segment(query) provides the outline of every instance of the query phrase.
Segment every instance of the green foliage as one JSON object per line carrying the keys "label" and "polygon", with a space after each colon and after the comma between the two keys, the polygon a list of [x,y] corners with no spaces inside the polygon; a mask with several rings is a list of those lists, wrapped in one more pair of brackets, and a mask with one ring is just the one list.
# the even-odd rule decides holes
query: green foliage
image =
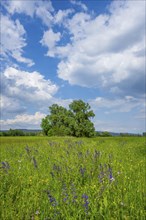
{"label": "green foliage", "polygon": [[50,219],[57,220],[100,220],[104,219],[109,220],[145,220],[145,153],[145,137],[117,137],[103,138],[105,137],[87,139],[89,138],[57,137],[1,137],[0,148],[1,149],[0,158],[1,163],[0,168],[1,173],[0,178],[1,185],[0,190],[0,198],[1,204],[0,219],[3,220],[45,220]]}
{"label": "green foliage", "polygon": [[10,129],[7,131],[0,132],[0,136],[35,136],[38,134],[35,132],[25,132],[21,130],[17,129]]}
{"label": "green foliage", "polygon": [[25,136],[25,133],[23,131],[16,129],[9,129],[9,131],[2,132],[2,136]]}
{"label": "green foliage", "polygon": [[103,131],[105,132],[102,132],[100,136],[105,137],[112,137],[111,133],[107,131]]}
{"label": "green foliage", "polygon": [[50,115],[48,115],[43,119],[42,120],[41,126],[45,135],[52,136],[64,136],[89,137],[93,137],[95,134],[95,129],[93,124],[90,120],[90,118],[94,117],[95,115],[91,109],[90,111],[90,107],[88,103],[85,103],[81,100],[74,100],[69,106],[69,110],[63,107],[56,104],[53,104],[53,105],[49,107],[50,113]]}
{"label": "green foliage", "polygon": [[46,117],[42,119],[41,127],[43,128],[43,131],[46,136],[48,133],[48,131],[51,127],[50,121],[48,116],[46,116]]}

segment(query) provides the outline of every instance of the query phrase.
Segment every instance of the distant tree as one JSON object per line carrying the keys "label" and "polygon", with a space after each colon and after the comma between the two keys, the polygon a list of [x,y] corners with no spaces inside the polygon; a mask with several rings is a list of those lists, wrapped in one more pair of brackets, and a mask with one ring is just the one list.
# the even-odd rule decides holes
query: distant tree
{"label": "distant tree", "polygon": [[49,107],[50,113],[50,115],[48,115],[43,119],[42,120],[41,126],[45,135],[51,136],[55,135],[62,136],[68,135],[73,136],[80,137],[82,136],[91,137],[95,135],[95,129],[93,123],[89,119],[95,116],[88,103],[85,103],[81,100],[75,100],[69,105],[69,109],[68,110],[65,108],[56,104],[53,104],[53,105]]}
{"label": "distant tree", "polygon": [[102,134],[100,132],[96,131],[96,136],[100,137]]}
{"label": "distant tree", "polygon": [[16,129],[9,129],[9,131],[7,131],[3,132],[3,135],[6,136],[25,136],[25,133],[23,131]]}
{"label": "distant tree", "polygon": [[38,134],[35,132],[26,132],[22,130],[16,129],[10,129],[7,131],[0,132],[0,136],[35,136]]}
{"label": "distant tree", "polygon": [[146,132],[143,132],[143,136],[146,136]]}
{"label": "distant tree", "polygon": [[101,133],[101,136],[104,137],[111,137],[112,136],[110,132],[106,131],[105,131]]}

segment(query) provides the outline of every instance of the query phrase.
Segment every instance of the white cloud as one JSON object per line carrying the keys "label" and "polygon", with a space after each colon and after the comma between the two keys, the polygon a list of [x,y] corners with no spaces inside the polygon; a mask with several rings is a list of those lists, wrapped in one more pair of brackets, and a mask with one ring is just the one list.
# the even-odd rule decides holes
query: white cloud
{"label": "white cloud", "polygon": [[3,5],[7,10],[10,14],[19,13],[25,13],[25,14],[30,16],[32,17],[34,13],[35,7],[34,8],[35,1],[26,1],[21,0],[17,1],[5,1],[5,4],[3,0]]}
{"label": "white cloud", "polygon": [[[28,122],[30,119],[29,115],[29,111],[34,112],[41,112],[44,116],[44,113],[48,114],[48,107],[55,103],[62,106],[67,107],[72,100],[70,99],[66,99],[56,98],[55,96],[58,91],[59,87],[53,83],[49,80],[45,79],[43,75],[36,71],[32,72],[23,71],[19,69],[12,67],[8,67],[1,75],[1,80],[0,84],[1,92],[1,109],[2,127],[4,130],[7,126],[7,129],[12,128],[18,128],[18,122],[22,120],[22,123],[20,123],[21,128],[27,128]],[[36,128],[34,121],[32,124],[33,128]],[[23,122],[22,118],[26,118],[26,125],[24,120]],[[10,118],[6,121],[5,118]],[[28,119],[27,117],[28,114]]]}
{"label": "white cloud", "polygon": [[[144,68],[145,60],[144,56],[145,44],[145,6],[145,1],[121,1],[117,3],[117,1],[111,4],[110,10],[110,14],[102,14],[92,19],[88,13],[76,13],[70,20],[69,18],[66,26],[72,36],[71,39],[72,42],[65,47],[56,47],[56,55],[60,54],[60,58],[62,53],[63,57],[66,55],[65,59],[60,62],[58,66],[58,75],[61,79],[66,80],[73,85],[78,85],[88,87],[96,87],[113,91],[119,91],[125,94],[140,93],[144,93]],[[68,53],[64,53],[65,49]]]}
{"label": "white cloud", "polygon": [[71,35],[71,37],[72,41],[76,43],[78,39],[79,43],[80,42],[79,40],[85,39],[87,37],[86,33],[88,28],[90,28],[86,25],[90,23],[87,22],[90,22],[91,18],[90,14],[84,13],[85,12],[81,12],[77,13],[70,19],[65,23],[65,27],[68,28]]}
{"label": "white cloud", "polygon": [[61,36],[60,32],[55,33],[51,28],[50,30],[49,30],[45,32],[44,33],[42,40],[40,42],[42,45],[48,47],[48,51],[47,55],[52,56],[53,56],[52,51],[55,46],[56,46],[57,42],[59,42],[61,38]]}
{"label": "white cloud", "polygon": [[12,67],[8,67],[4,72],[2,76],[6,86],[6,88],[4,88],[4,92],[8,95],[6,96],[14,97],[20,99],[22,99],[28,102],[41,102],[49,100],[58,90],[58,87],[49,80],[44,79],[44,76],[42,75],[38,72],[28,72],[19,70]]}
{"label": "white cloud", "polygon": [[127,113],[132,111],[132,110],[137,108],[140,112],[142,108],[143,110],[144,108],[145,99],[143,98],[141,98],[141,99],[130,96],[126,96],[123,98],[117,98],[111,99],[113,98],[107,99],[109,98],[98,97],[95,99],[90,101],[90,103],[96,111],[98,109],[103,109],[105,113],[115,113],[113,112],[121,113],[119,112]]}
{"label": "white cloud", "polygon": [[5,114],[10,115],[12,115],[14,113],[15,115],[15,111],[18,115],[18,113],[22,113],[27,109],[24,106],[20,105],[19,100],[18,102],[17,98],[13,97],[8,97],[4,95],[1,95],[0,98],[1,113],[1,117],[5,115]]}
{"label": "white cloud", "polygon": [[[66,17],[64,19],[65,13],[67,16],[67,10],[61,11],[61,12],[63,16],[64,15],[62,19],[62,25],[64,25],[64,27],[68,29],[69,27],[70,36],[71,34],[71,39],[69,40],[73,41],[72,43],[68,43],[65,45],[59,45],[60,41],[61,43],[63,42],[62,37],[63,39],[63,33],[62,36],[60,32],[56,33],[55,34],[51,28],[49,31],[44,32],[44,35],[41,41],[42,45],[47,47],[48,49],[47,56],[54,57],[56,56],[62,58],[60,59],[68,57],[68,55],[72,54],[72,55],[76,53],[77,52],[76,49],[79,49],[80,51],[80,48],[76,48],[76,47],[73,42],[82,38],[83,38],[84,32],[85,32],[84,27],[84,26],[89,19],[90,21],[90,15],[87,14],[82,12],[74,15],[71,20]],[[55,15],[57,16],[59,12]],[[56,19],[56,17],[53,18]],[[56,21],[55,19],[55,21],[54,24]],[[58,44],[56,43],[59,42]]]}
{"label": "white cloud", "polygon": [[28,129],[32,129],[36,128],[34,129],[40,128],[41,121],[45,116],[46,115],[40,112],[36,112],[33,116],[33,114],[21,114],[16,116],[12,119],[0,120],[1,126],[1,127],[3,130],[6,129],[15,128],[19,129],[24,128]]}
{"label": "white cloud", "polygon": [[36,0],[35,11],[35,15],[40,18],[45,25],[49,27],[50,27],[53,22],[54,18],[54,9],[52,5],[51,1],[42,1],[38,0],[37,2]]}
{"label": "white cloud", "polygon": [[[38,72],[28,72],[20,70],[15,68],[9,67],[2,73],[1,78],[1,84],[2,102],[2,113],[4,114],[9,113],[11,107],[11,114],[12,112],[16,114],[19,112],[27,109],[29,105],[33,106],[34,109],[38,108],[40,109],[43,105],[47,108],[53,97],[57,92],[58,91],[58,87],[57,85],[52,83],[50,80],[46,80],[43,75],[42,75]],[[12,103],[12,108],[11,106]]]}
{"label": "white cloud", "polygon": [[55,14],[54,19],[54,23],[57,24],[61,24],[66,22],[66,20],[70,14],[71,14],[75,11],[72,9],[67,9],[65,10],[60,10]]}
{"label": "white cloud", "polygon": [[7,60],[9,56],[12,57],[19,62],[25,63],[31,66],[34,64],[32,60],[27,58],[23,57],[23,49],[26,45],[25,35],[26,33],[23,26],[20,24],[19,20],[14,21],[12,20],[7,16],[5,16],[1,15],[1,52],[3,59],[5,59]]}
{"label": "white cloud", "polygon": [[52,13],[54,12],[54,9],[52,5],[51,1],[42,1],[38,0],[26,1],[24,0],[12,1],[9,0],[4,3],[3,4],[3,5],[7,10],[10,14],[14,14],[17,13],[21,14],[22,13],[29,16],[33,17],[36,16],[40,18],[45,25],[50,26],[50,25],[53,21],[53,17]]}
{"label": "white cloud", "polygon": [[77,1],[73,0],[69,1],[74,5],[77,6],[79,6],[82,10],[87,11],[88,10],[87,6],[80,1],[75,0]]}

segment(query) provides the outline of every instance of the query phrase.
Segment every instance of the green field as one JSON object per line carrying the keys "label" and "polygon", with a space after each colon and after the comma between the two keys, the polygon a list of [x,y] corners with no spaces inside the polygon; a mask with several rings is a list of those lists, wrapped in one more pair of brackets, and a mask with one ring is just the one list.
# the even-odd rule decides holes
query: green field
{"label": "green field", "polygon": [[72,138],[24,137],[1,137],[0,149],[1,173],[1,177],[0,181],[1,185],[0,192],[1,196],[0,201],[1,205],[0,214],[0,220],[56,220],[82,220],[86,219],[97,220],[144,220],[146,207],[145,202],[146,191],[145,187],[146,183],[145,178],[145,158],[146,140],[142,137],[130,137],[90,138],[92,139],[82,138]]}

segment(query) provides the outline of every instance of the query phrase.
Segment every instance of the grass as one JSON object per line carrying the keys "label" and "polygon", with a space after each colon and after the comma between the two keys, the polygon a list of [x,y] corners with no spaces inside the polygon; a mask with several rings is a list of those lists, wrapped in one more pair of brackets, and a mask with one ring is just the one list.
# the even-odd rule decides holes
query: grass
{"label": "grass", "polygon": [[60,220],[81,220],[85,219],[98,220],[132,220],[144,220],[146,207],[145,204],[145,198],[146,192],[145,187],[146,183],[145,178],[145,158],[146,140],[141,137],[132,137],[126,138],[122,137],[108,138],[94,138],[90,139],[84,138],[80,139],[67,137],[63,138],[33,137],[1,137],[0,148],[1,152],[0,156],[1,164],[1,177],[0,200],[1,204],[0,219],[5,220]]}

